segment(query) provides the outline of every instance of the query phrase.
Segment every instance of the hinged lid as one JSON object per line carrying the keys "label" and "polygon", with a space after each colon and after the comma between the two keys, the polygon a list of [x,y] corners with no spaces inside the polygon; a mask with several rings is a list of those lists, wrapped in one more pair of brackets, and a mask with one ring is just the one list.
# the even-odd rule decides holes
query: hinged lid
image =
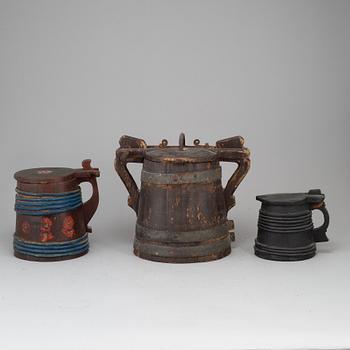
{"label": "hinged lid", "polygon": [[209,148],[209,145],[199,146],[199,140],[194,140],[194,146],[185,146],[185,135],[181,132],[179,139],[179,146],[168,146],[168,140],[162,140],[161,144],[157,147],[147,149],[145,153],[145,158],[148,160],[158,162],[185,163],[196,163],[211,162],[217,159],[217,153],[212,149]]}
{"label": "hinged lid", "polygon": [[307,193],[281,193],[261,195],[257,196],[256,199],[264,204],[271,205],[289,206],[290,205],[299,205],[309,203],[318,203],[323,201],[325,197],[318,188],[310,191]]}
{"label": "hinged lid", "polygon": [[64,182],[73,179],[75,176],[76,170],[70,168],[58,167],[44,167],[42,168],[37,168],[27,169],[19,171],[14,174],[14,178],[19,182],[23,183],[38,184],[44,184],[49,183]]}

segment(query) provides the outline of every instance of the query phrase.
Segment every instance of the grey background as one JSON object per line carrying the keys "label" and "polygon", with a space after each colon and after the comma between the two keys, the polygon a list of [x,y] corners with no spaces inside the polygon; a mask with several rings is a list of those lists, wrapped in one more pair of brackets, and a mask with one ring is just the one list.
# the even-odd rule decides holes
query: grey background
{"label": "grey background", "polygon": [[[6,1],[0,0],[0,118],[1,179],[0,294],[0,349],[62,349],[117,349],[197,349],[350,347],[349,214],[350,50],[350,1]],[[252,168],[236,193],[237,206],[229,213],[236,220],[236,239],[231,256],[216,262],[187,265],[169,265],[144,261],[131,255],[135,216],[126,204],[127,193],[113,169],[114,154],[120,135],[127,134],[143,138],[151,145],[166,137],[174,145],[181,131],[186,132],[188,144],[196,137],[212,144],[220,138],[242,135],[252,153]],[[92,223],[91,250],[87,256],[68,262],[40,264],[12,258],[12,238],[15,220],[13,208],[15,182],[11,176],[16,170],[39,166],[61,166],[78,167],[83,158],[92,158],[101,171],[100,185],[101,203]],[[259,204],[254,198],[258,193],[304,191],[320,187],[325,193],[332,221],[329,231],[330,242],[318,245],[318,255],[311,260],[295,263],[276,263],[255,258],[252,250]],[[225,180],[234,169],[228,164],[223,164]],[[138,180],[140,167],[134,165],[133,172]],[[314,213],[315,223],[322,223],[321,215]],[[85,198],[92,192],[84,186]]]}

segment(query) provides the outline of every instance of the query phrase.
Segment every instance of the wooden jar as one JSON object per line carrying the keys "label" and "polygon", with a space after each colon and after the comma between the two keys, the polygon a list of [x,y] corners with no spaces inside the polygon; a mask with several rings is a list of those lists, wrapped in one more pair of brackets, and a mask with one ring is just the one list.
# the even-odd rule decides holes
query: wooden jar
{"label": "wooden jar", "polygon": [[[178,263],[209,261],[221,258],[231,253],[231,244],[230,235],[231,221],[227,221],[227,213],[235,204],[233,193],[247,173],[250,164],[248,148],[243,147],[243,139],[238,137],[217,141],[216,146],[200,145],[198,140],[194,140],[194,146],[186,146],[184,134],[180,134],[179,146],[168,146],[167,140],[163,140],[159,146],[147,146],[145,141],[128,136],[123,136],[120,140],[120,147],[116,153],[115,168],[130,193],[128,205],[133,208],[137,215],[136,231],[134,243],[134,253],[141,258],[156,261]],[[222,187],[220,161],[236,162],[238,166],[225,188]],[[139,190],[126,166],[129,162],[144,163],[141,175],[141,189]]]}

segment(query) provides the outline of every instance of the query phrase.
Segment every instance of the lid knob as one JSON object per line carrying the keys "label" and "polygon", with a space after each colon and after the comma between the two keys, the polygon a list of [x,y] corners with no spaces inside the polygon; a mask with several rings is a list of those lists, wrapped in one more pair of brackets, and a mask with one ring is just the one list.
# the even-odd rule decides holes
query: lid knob
{"label": "lid knob", "polygon": [[179,137],[179,148],[182,150],[185,146],[185,134],[182,132]]}

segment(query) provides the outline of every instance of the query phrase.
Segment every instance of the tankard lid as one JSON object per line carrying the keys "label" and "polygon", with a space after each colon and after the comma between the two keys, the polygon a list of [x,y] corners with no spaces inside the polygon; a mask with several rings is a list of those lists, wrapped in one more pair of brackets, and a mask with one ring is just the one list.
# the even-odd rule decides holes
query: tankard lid
{"label": "tankard lid", "polygon": [[256,196],[256,199],[264,204],[273,205],[289,206],[290,205],[299,205],[307,203],[318,203],[323,200],[325,197],[318,188],[314,190],[311,190],[307,193],[280,193],[260,195]]}
{"label": "tankard lid", "polygon": [[199,146],[199,140],[194,140],[194,146],[187,146],[185,143],[185,137],[184,133],[181,133],[179,139],[179,146],[168,146],[168,141],[164,138],[158,148],[152,148],[148,149],[145,153],[145,159],[156,162],[183,163],[198,163],[209,162],[214,161],[217,157],[217,153],[213,150],[208,147],[204,146]]}
{"label": "tankard lid", "polygon": [[60,167],[42,167],[40,168],[34,168],[22,170],[15,173],[14,177],[18,182],[36,184],[42,184],[51,183],[62,182],[73,179],[75,176],[76,170],[70,168]]}
{"label": "tankard lid", "polygon": [[195,147],[187,147],[181,148],[174,146],[176,147],[170,147],[153,149],[147,150],[145,154],[145,158],[151,161],[160,162],[183,163],[195,163],[210,162],[216,159],[216,152],[212,150],[203,148]]}

